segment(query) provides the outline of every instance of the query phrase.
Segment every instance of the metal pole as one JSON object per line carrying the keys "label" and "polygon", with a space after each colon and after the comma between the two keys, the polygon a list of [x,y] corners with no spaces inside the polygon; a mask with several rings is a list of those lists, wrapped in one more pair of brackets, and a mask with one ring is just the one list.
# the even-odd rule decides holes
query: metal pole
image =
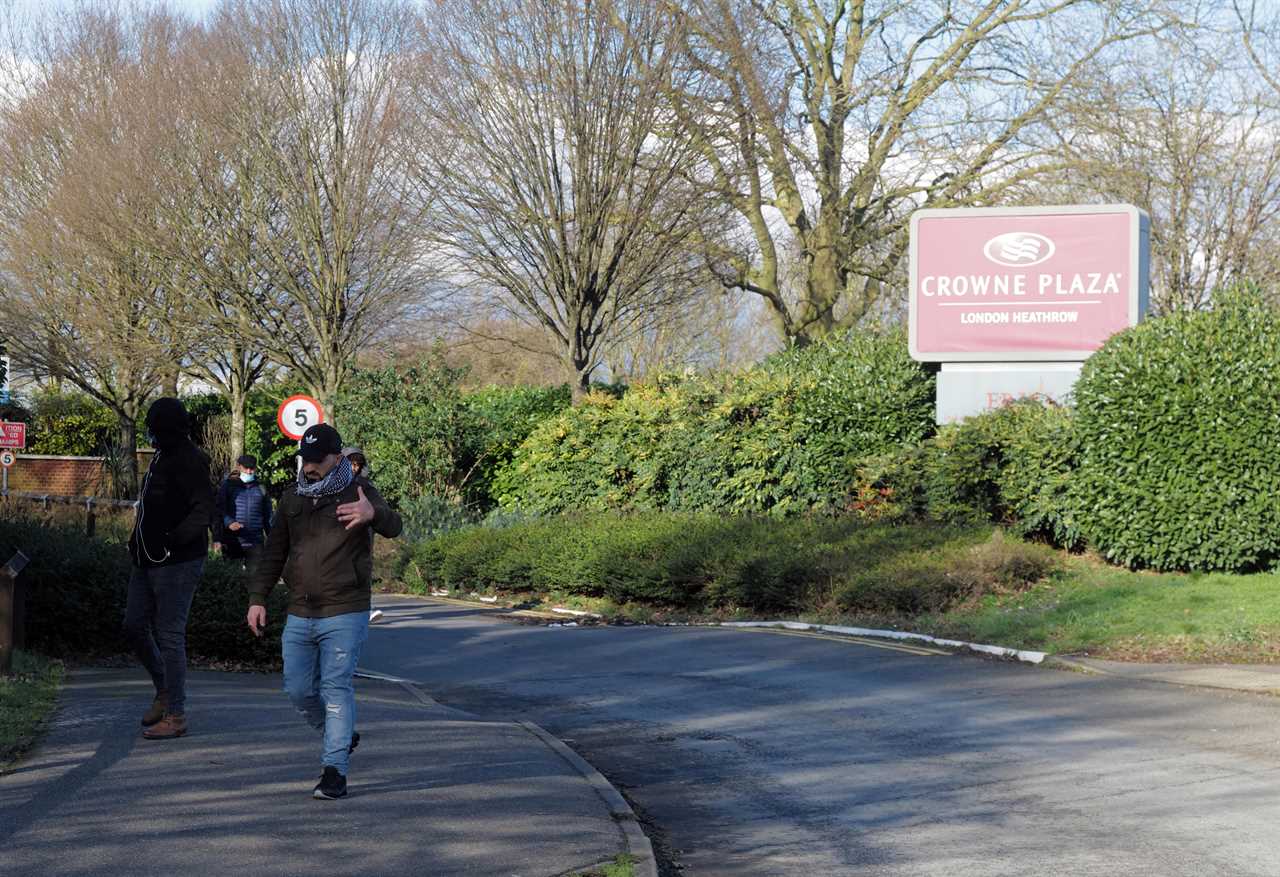
{"label": "metal pole", "polygon": [[96,532],[95,498],[91,497],[86,499],[86,535],[91,538],[95,536]]}
{"label": "metal pole", "polygon": [[28,558],[19,550],[0,571],[0,674],[9,675],[12,671],[12,658],[14,650],[25,647],[25,595],[20,592],[18,584],[18,576],[28,563]]}

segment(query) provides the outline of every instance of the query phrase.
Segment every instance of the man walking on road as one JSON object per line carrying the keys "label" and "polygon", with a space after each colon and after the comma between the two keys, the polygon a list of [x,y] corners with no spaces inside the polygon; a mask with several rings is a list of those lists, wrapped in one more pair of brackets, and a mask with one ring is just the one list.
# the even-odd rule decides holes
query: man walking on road
{"label": "man walking on road", "polygon": [[289,595],[288,614],[282,640],[285,691],[307,722],[323,734],[322,776],[312,795],[329,800],[346,797],[349,756],[357,746],[353,676],[368,630],[372,575],[371,530],[392,539],[401,533],[402,521],[369,483],[354,476],[337,431],[328,424],[318,424],[305,431],[300,447],[302,466],[296,487],[281,499],[276,518],[259,563],[250,580],[250,605],[246,622],[255,635],[260,635],[266,622],[265,599],[283,572]]}
{"label": "man walking on road", "polygon": [[157,690],[151,707],[141,719],[146,739],[170,739],[186,735],[185,698],[186,655],[185,638],[188,614],[208,553],[207,534],[214,505],[208,457],[190,441],[188,412],[177,398],[161,398],[150,406],[145,423],[156,452],[142,485],[129,547],[134,567],[129,581],[124,631],[138,658],[149,673]]}

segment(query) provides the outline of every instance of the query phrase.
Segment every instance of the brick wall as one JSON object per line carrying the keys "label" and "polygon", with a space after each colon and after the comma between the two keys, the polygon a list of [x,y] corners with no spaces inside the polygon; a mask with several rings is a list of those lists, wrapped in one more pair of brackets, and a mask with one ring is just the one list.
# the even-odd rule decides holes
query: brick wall
{"label": "brick wall", "polygon": [[[60,496],[101,496],[104,488],[103,457],[75,457],[20,454],[8,474],[8,489],[12,491],[25,491]],[[153,452],[145,451],[138,454],[139,472],[145,472]]]}

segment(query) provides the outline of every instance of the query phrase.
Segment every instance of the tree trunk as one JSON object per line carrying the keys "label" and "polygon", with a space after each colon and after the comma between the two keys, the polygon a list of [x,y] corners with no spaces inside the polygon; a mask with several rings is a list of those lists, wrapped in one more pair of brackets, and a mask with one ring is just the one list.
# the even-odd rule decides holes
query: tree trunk
{"label": "tree trunk", "polygon": [[338,428],[336,408],[336,401],[340,388],[339,379],[333,375],[327,375],[323,384],[309,387],[309,392],[320,404],[323,416],[323,422]]}
{"label": "tree trunk", "polygon": [[114,481],[112,493],[121,498],[130,499],[138,498],[139,475],[136,433],[137,424],[136,413],[119,411],[119,438],[118,451],[119,457],[117,471],[109,474],[108,478]]}
{"label": "tree trunk", "polygon": [[179,371],[176,367],[164,374],[161,387],[161,395],[166,397],[177,398],[178,394]]}
{"label": "tree trunk", "polygon": [[565,358],[565,363],[567,378],[571,391],[571,404],[576,405],[582,401],[590,392],[590,369],[588,365],[588,359],[581,353],[568,353]]}
{"label": "tree trunk", "polygon": [[231,417],[229,444],[230,457],[233,462],[245,453],[247,414],[247,395],[240,380],[233,375],[228,396]]}

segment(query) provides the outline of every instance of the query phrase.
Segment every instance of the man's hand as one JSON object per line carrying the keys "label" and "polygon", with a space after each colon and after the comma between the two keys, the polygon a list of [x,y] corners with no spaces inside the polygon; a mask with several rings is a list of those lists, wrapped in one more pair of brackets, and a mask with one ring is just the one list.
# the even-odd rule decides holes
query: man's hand
{"label": "man's hand", "polygon": [[255,636],[261,637],[266,623],[266,610],[264,606],[258,606],[256,605],[249,608],[246,619],[248,626]]}
{"label": "man's hand", "polygon": [[356,502],[340,505],[336,508],[336,514],[338,521],[346,525],[346,529],[350,530],[372,522],[374,518],[374,509],[372,505],[363,493],[362,487],[358,487],[358,498]]}
{"label": "man's hand", "polygon": [[227,529],[233,532],[237,532],[243,529],[243,525],[237,521],[230,524]]}

